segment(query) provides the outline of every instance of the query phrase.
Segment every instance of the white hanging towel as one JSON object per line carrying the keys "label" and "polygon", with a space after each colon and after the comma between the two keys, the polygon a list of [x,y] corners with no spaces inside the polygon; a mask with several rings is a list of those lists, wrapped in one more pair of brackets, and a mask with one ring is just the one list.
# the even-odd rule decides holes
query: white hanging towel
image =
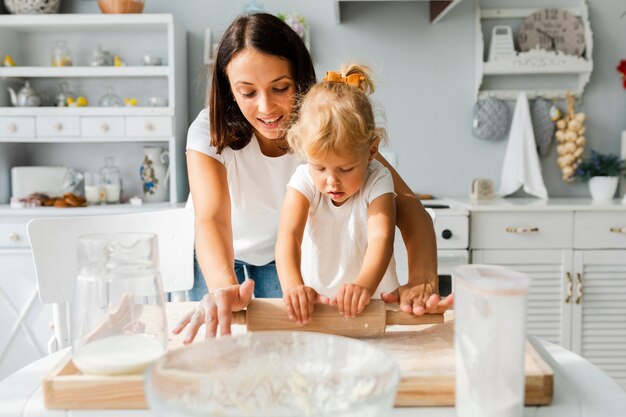
{"label": "white hanging towel", "polygon": [[504,196],[514,193],[521,187],[527,193],[546,200],[548,195],[542,176],[533,130],[527,95],[523,92],[518,96],[512,120],[508,143],[503,163],[500,186],[498,194]]}

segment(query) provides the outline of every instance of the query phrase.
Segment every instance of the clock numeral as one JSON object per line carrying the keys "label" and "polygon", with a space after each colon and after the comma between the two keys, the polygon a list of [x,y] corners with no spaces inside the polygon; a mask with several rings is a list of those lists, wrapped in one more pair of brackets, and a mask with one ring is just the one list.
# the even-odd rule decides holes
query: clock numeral
{"label": "clock numeral", "polygon": [[518,41],[522,43],[523,43],[527,42],[528,38],[527,34],[525,33],[519,33],[518,37]]}
{"label": "clock numeral", "polygon": [[585,42],[584,34],[580,33],[578,35],[577,33],[576,42],[580,44],[581,44]]}
{"label": "clock numeral", "polygon": [[554,20],[558,19],[558,15],[559,9],[546,9],[544,10],[545,14],[545,19],[548,20]]}
{"label": "clock numeral", "polygon": [[527,22],[523,24],[523,29],[526,30],[534,30],[535,26],[532,22]]}
{"label": "clock numeral", "polygon": [[542,14],[540,13],[536,13],[532,15],[532,17],[533,21],[537,22],[541,22],[542,20]]}

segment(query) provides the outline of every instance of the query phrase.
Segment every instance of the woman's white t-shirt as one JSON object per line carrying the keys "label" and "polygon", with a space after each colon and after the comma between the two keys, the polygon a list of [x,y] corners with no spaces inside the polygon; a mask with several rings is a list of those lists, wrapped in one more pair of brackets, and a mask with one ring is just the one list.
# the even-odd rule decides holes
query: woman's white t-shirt
{"label": "woman's white t-shirt", "polygon": [[[289,182],[288,186],[300,192],[310,201],[310,207],[302,244],[301,270],[305,285],[310,286],[319,293],[331,297],[335,295],[341,284],[353,282],[360,271],[367,247],[368,205],[379,196],[389,193],[395,193],[391,174],[380,162],[373,160],[369,165],[366,179],[361,189],[340,207],[334,206],[330,198],[317,191],[310,175],[308,165],[299,166]],[[399,286],[396,271],[395,261],[393,255],[386,271],[373,297],[379,298],[381,292],[391,292]]]}
{"label": "woman's white t-shirt", "polygon": [[240,150],[234,150],[227,147],[218,155],[216,148],[210,144],[210,134],[207,110],[202,110],[189,128],[186,149],[200,152],[214,158],[226,167],[229,193],[230,193],[234,252],[235,259],[255,265],[264,265],[274,260],[279,216],[288,181],[302,160],[290,153],[277,157],[267,157],[262,153],[256,137],[252,137],[250,143]]}

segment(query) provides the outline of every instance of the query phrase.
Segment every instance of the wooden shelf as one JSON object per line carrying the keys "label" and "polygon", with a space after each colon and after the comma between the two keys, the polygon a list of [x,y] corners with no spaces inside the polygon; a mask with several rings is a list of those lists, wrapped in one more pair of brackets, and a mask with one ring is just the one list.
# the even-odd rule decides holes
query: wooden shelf
{"label": "wooden shelf", "polygon": [[[541,8],[493,8],[481,9],[477,3],[475,47],[476,58],[476,98],[494,97],[505,100],[515,100],[520,92],[526,92],[529,99],[539,96],[551,99],[563,99],[568,91],[575,96],[581,96],[590,78],[593,67],[593,38],[589,21],[588,10],[585,0],[580,0],[580,6],[565,8],[580,19],[585,29],[585,41],[586,47],[585,56],[581,57],[539,49],[535,49],[525,52],[518,52],[511,58],[501,58],[493,61],[483,62],[484,49],[486,48],[482,25],[483,20],[512,19],[521,20],[540,9]],[[576,84],[569,88],[536,88],[542,84],[530,82],[528,88],[498,89],[488,89],[483,84],[484,78],[492,76],[503,77],[507,76],[517,77],[526,75],[533,76],[545,76],[565,75],[577,77]],[[518,4],[524,3],[518,0]]]}
{"label": "wooden shelf", "polygon": [[341,24],[341,3],[356,2],[395,2],[399,1],[406,2],[428,1],[430,4],[430,23],[438,23],[447,13],[463,1],[464,0],[335,0],[335,17],[336,23]]}
{"label": "wooden shelf", "polygon": [[17,66],[15,67],[0,67],[0,77],[7,78],[53,78],[60,77],[64,78],[95,77],[107,78],[112,77],[167,77],[170,69],[166,66],[123,66],[119,67],[109,66],[92,67],[88,66],[45,67],[33,66]]}
{"label": "wooden shelf", "polygon": [[174,116],[174,109],[167,107],[91,107],[0,107],[0,116],[26,117],[27,116]]}

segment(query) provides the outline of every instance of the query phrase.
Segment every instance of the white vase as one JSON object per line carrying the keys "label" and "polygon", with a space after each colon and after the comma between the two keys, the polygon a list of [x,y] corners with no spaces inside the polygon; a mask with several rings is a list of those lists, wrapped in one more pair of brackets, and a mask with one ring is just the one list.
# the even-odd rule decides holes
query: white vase
{"label": "white vase", "polygon": [[144,147],[144,159],[140,168],[140,172],[144,201],[149,202],[163,202],[168,200],[168,193],[169,167],[167,162],[169,162],[169,152],[163,148],[157,147]]}
{"label": "white vase", "polygon": [[598,176],[592,177],[589,181],[589,188],[592,199],[598,201],[611,200],[614,196],[617,188],[618,182],[618,177]]}

